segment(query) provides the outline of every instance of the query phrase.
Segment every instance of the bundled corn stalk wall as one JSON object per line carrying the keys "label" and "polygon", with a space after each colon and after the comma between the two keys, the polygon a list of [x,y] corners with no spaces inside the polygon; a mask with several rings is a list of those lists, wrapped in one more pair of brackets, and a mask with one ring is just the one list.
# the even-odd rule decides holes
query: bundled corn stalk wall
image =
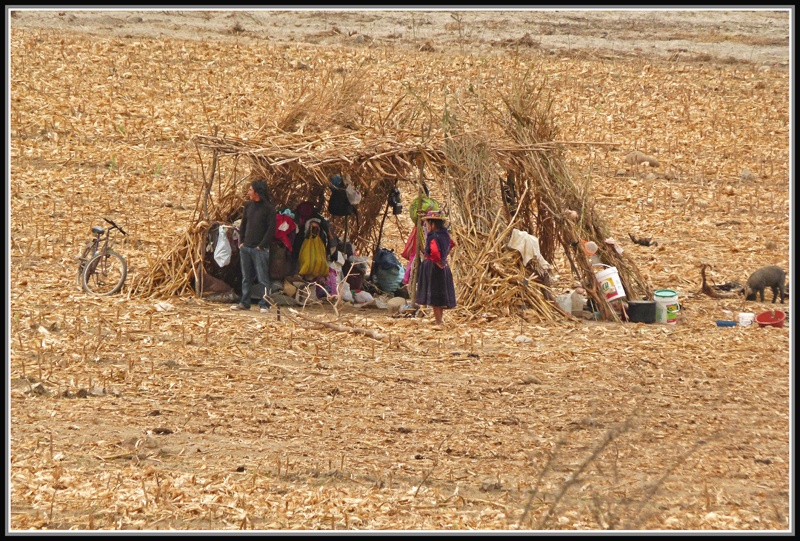
{"label": "bundled corn stalk wall", "polygon": [[203,181],[192,222],[185,237],[159,258],[146,274],[138,276],[133,282],[130,295],[163,297],[201,291],[207,233],[215,222],[231,223],[241,216],[248,181],[264,178],[270,189],[270,197],[277,208],[288,207],[294,209],[302,201],[311,201],[320,212],[326,214],[330,178],[334,175],[347,176],[363,196],[354,216],[328,218],[336,237],[350,240],[361,254],[374,252],[381,240],[381,229],[388,210],[388,195],[399,183],[412,185],[405,191],[415,193],[420,172],[426,165],[445,163],[442,151],[425,145],[415,128],[420,120],[419,107],[404,104],[404,97],[399,98],[387,113],[372,123],[365,123],[366,114],[359,106],[365,88],[363,71],[357,70],[351,75],[329,74],[318,86],[301,94],[272,128],[262,125],[252,134],[244,136],[195,135],[194,140],[203,170]]}
{"label": "bundled corn stalk wall", "polygon": [[[581,239],[596,240],[603,263],[617,267],[629,299],[652,294],[633,263],[625,254],[620,255],[602,242],[609,235],[606,227],[596,215],[588,191],[575,185],[562,158],[563,142],[558,142],[544,83],[534,86],[524,77],[514,84],[510,93],[479,122],[480,130],[444,111],[442,126],[434,128],[431,107],[414,96],[400,96],[384,114],[359,109],[360,74],[351,79],[326,78],[316,92],[304,93],[272,129],[262,124],[253,135],[239,137],[198,135],[194,137],[203,167],[204,182],[196,207],[194,220],[185,237],[132,287],[132,295],[166,296],[198,291],[197,282],[202,279],[207,232],[214,222],[230,223],[240,216],[247,183],[254,178],[266,178],[275,206],[293,208],[307,199],[326,215],[330,179],[335,173],[349,178],[363,196],[355,217],[330,217],[331,227],[340,239],[346,236],[361,254],[371,255],[379,245],[388,209],[387,196],[396,185],[413,198],[419,193],[423,178],[445,187],[453,234],[460,246],[452,255],[460,312],[470,318],[488,312],[497,315],[528,315],[545,321],[554,318],[560,310],[552,300],[550,275],[533,259],[525,265],[519,252],[506,248],[513,228],[536,235],[543,258],[550,262],[560,246],[573,272],[596,301],[604,318],[614,319],[614,312],[599,292],[589,259],[579,253]],[[568,210],[576,211],[577,219],[568,218]]]}
{"label": "bundled corn stalk wall", "polygon": [[[202,238],[175,249],[161,258],[160,264],[134,286],[133,293],[149,296],[186,293],[191,275],[185,274],[169,276],[165,271],[177,265],[190,268],[202,261],[202,253],[194,248],[201,244],[213,222],[231,223],[240,216],[245,200],[244,195],[248,182],[255,178],[264,178],[270,188],[270,195],[277,208],[288,207],[294,209],[302,201],[311,201],[320,212],[326,215],[329,192],[329,179],[336,174],[348,177],[362,195],[356,214],[348,217],[328,217],[337,238],[350,240],[361,254],[371,253],[380,243],[381,226],[388,211],[388,195],[397,184],[405,185],[405,193],[417,193],[418,163],[443,163],[442,153],[402,139],[403,134],[391,140],[375,141],[365,147],[351,139],[316,140],[330,147],[305,155],[292,149],[291,143],[282,146],[280,137],[272,138],[272,148],[254,150],[248,141],[196,135],[195,140],[202,149],[209,150],[221,160],[227,157],[242,158],[249,163],[248,172],[214,179],[212,188],[200,198],[208,198],[208,203],[198,202],[194,222],[188,233]],[[176,261],[184,258],[193,259],[193,265]],[[167,280],[181,283],[164,284]]]}
{"label": "bundled corn stalk wall", "polygon": [[[446,156],[454,165],[449,168],[449,211],[452,231],[457,239],[458,248],[453,253],[452,264],[456,278],[458,302],[462,311],[470,318],[485,313],[508,316],[519,315],[525,308],[543,320],[552,318],[553,305],[546,301],[546,282],[534,259],[524,265],[520,253],[506,248],[511,232],[515,228],[525,229],[521,224],[519,207],[512,209],[510,215],[504,205],[502,181],[499,177],[499,167],[490,144],[475,134],[462,133],[448,138],[445,142]],[[529,202],[526,191],[520,202]]]}
{"label": "bundled corn stalk wall", "polygon": [[136,276],[127,296],[156,297],[161,298],[196,293],[202,291],[204,265],[208,234],[214,222],[229,223],[235,219],[244,202],[243,192],[234,175],[221,179],[217,164],[218,154],[214,151],[210,169],[203,171],[203,183],[195,205],[193,221],[188,225],[185,235],[178,237],[170,249],[159,257],[146,273]]}
{"label": "bundled corn stalk wall", "polygon": [[536,85],[527,74],[514,82],[510,95],[504,99],[509,113],[505,131],[519,146],[532,149],[520,155],[520,167],[516,177],[525,181],[527,190],[535,195],[537,219],[536,229],[544,257],[549,260],[555,255],[556,244],[561,246],[575,276],[579,277],[590,297],[594,299],[604,319],[615,319],[614,312],[598,288],[594,270],[590,261],[583,252],[580,240],[594,240],[598,246],[598,255],[602,263],[616,267],[628,298],[635,299],[652,296],[651,290],[633,262],[624,252],[620,254],[604,241],[610,237],[607,226],[595,212],[588,186],[581,190],[572,179],[563,159],[561,144],[548,147],[542,145],[558,140],[558,132],[551,115],[552,99],[546,89],[544,79]]}
{"label": "bundled corn stalk wall", "polygon": [[557,247],[561,247],[573,273],[585,287],[606,320],[616,318],[614,311],[600,292],[591,263],[583,253],[581,239],[597,240],[601,262],[617,268],[628,298],[646,297],[652,292],[627,254],[619,254],[602,241],[609,237],[606,226],[595,214],[588,190],[582,190],[573,182],[562,156],[563,145],[556,143],[558,134],[550,114],[552,104],[542,80],[535,86],[526,75],[515,81],[509,95],[502,99],[507,109],[494,111],[493,120],[513,142],[504,150],[474,134],[466,134],[452,113],[445,115],[449,137],[443,142],[447,158],[456,165],[450,168],[450,196],[455,202],[450,213],[461,244],[453,259],[458,281],[459,304],[471,315],[487,311],[508,315],[526,308],[541,319],[550,319],[558,309],[553,304],[548,270],[539,267],[535,258],[524,264],[521,255],[506,248],[513,228],[536,235],[544,260],[553,261]]}

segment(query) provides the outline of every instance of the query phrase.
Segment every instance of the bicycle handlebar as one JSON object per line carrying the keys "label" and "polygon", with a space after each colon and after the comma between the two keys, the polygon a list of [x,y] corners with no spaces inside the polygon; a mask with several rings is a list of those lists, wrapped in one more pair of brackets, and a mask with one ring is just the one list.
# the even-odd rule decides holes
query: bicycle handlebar
{"label": "bicycle handlebar", "polygon": [[126,235],[126,232],[119,226],[113,221],[107,218],[104,218],[104,220],[110,224],[115,228],[119,230],[123,235]]}

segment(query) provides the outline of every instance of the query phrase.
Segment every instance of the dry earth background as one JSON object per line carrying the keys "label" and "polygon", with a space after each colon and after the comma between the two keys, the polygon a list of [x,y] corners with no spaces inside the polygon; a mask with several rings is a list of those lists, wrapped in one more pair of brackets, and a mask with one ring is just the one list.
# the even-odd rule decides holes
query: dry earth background
{"label": "dry earth background", "polygon": [[[10,528],[15,529],[547,529],[786,530],[794,526],[790,505],[790,328],[716,328],[724,310],[759,312],[769,304],[712,299],[700,294],[699,262],[712,264],[711,279],[743,281],[757,267],[774,263],[788,270],[790,248],[789,11],[381,11],[61,11],[16,11],[10,14],[11,107],[10,254]],[[563,140],[615,143],[577,146],[570,151],[576,177],[590,181],[597,208],[653,287],[677,289],[683,310],[676,326],[566,321],[547,325],[504,317],[461,325],[452,313],[445,331],[433,332],[427,319],[391,319],[378,309],[345,310],[338,323],[381,330],[390,340],[302,327],[284,318],[238,313],[199,299],[90,298],[76,288],[74,260],[92,225],[110,215],[130,233],[119,246],[130,262],[128,284],[188,228],[202,177],[191,137],[219,125],[221,133],[243,134],[276,117],[302,86],[326,71],[363,62],[374,64],[373,107],[388,107],[408,84],[434,103],[442,93],[507,85],[509,72],[536,65],[549,79]],[[636,172],[622,160],[633,148],[657,156],[662,167]],[[660,241],[651,249],[629,243],[628,232]],[[312,317],[332,319],[330,310],[308,309]],[[398,250],[400,234],[387,232]]]}

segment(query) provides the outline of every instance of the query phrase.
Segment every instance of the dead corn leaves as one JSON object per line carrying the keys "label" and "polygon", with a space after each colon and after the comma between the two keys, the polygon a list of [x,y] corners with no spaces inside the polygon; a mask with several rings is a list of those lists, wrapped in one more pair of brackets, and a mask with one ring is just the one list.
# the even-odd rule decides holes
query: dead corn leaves
{"label": "dead corn leaves", "polygon": [[[715,282],[741,281],[759,265],[788,263],[788,73],[749,65],[504,55],[486,59],[440,51],[409,56],[394,51],[267,44],[227,46],[205,42],[88,38],[72,34],[12,31],[10,359],[12,386],[11,526],[15,529],[495,529],[534,528],[586,530],[633,526],[645,529],[786,529],[788,522],[788,329],[715,328],[722,311],[760,310],[762,305],[699,297],[699,263],[710,263]],[[526,69],[538,61],[547,75],[565,139],[605,144],[569,149],[603,216],[614,222],[614,234],[655,288],[676,288],[683,310],[675,327],[571,323],[536,325],[499,317],[432,330],[427,319],[392,319],[375,310],[345,310],[336,324],[379,331],[387,339],[374,340],[328,329],[309,329],[276,315],[242,314],[188,297],[155,302],[122,296],[90,299],[77,289],[73,260],[92,225],[106,213],[130,232],[118,249],[129,258],[130,278],[185,233],[202,177],[189,136],[218,130],[244,137],[276,118],[291,95],[319,76],[322,64],[373,66],[369,108],[389,107],[404,90],[430,105],[432,123],[447,96],[505,85],[509,69]],[[638,423],[592,459],[592,453],[606,433],[633,417]],[[659,168],[631,167],[623,158],[635,149],[659,160]],[[628,233],[659,240],[657,248],[628,244]],[[289,70],[290,62],[302,62],[311,69]]]}

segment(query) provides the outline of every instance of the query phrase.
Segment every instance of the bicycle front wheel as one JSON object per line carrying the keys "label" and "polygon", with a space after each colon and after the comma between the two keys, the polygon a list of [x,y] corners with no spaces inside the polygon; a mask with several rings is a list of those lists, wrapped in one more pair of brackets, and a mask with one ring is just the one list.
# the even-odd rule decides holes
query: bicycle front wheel
{"label": "bicycle front wheel", "polygon": [[105,253],[101,252],[99,253],[87,263],[84,269],[82,281],[83,289],[88,293],[96,295],[111,295],[117,293],[122,287],[127,276],[127,264],[124,258],[120,254],[108,249]]}

